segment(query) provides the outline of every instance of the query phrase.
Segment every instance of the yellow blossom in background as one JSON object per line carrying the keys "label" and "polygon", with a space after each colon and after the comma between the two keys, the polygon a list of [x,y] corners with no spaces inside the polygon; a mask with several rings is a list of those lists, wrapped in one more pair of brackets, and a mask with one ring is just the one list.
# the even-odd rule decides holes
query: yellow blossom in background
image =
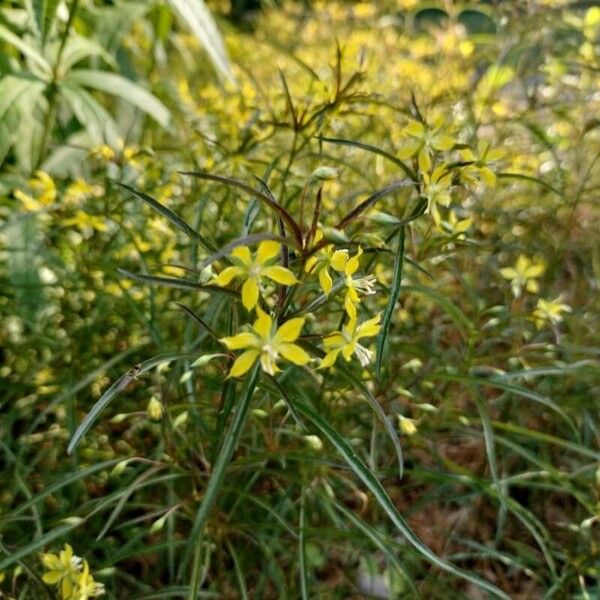
{"label": "yellow blossom in background", "polygon": [[[348,250],[336,250],[332,244],[329,244],[307,260],[305,267],[306,273],[317,273],[321,287],[323,291],[326,295],[330,293],[333,283],[329,269],[342,273],[345,269],[348,258]],[[315,241],[317,243],[323,239],[323,234],[320,229],[315,236]]]}
{"label": "yellow blossom in background", "polygon": [[411,436],[417,433],[417,428],[415,420],[402,415],[398,415],[398,425],[401,432],[406,435]]}
{"label": "yellow blossom in background", "polygon": [[77,226],[81,231],[90,230],[96,230],[101,232],[107,230],[107,225],[105,221],[102,217],[91,215],[81,210],[77,210],[74,216],[63,221],[64,226]]}
{"label": "yellow blossom in background", "polygon": [[64,201],[69,204],[76,204],[90,197],[97,197],[101,196],[104,190],[102,186],[95,184],[91,184],[80,178],[72,182],[67,188],[64,195]]}
{"label": "yellow blossom in background", "polygon": [[537,293],[539,290],[538,278],[544,274],[546,267],[544,262],[533,260],[521,254],[513,267],[508,267],[500,269],[500,273],[503,278],[511,281],[511,286],[513,294],[516,298],[520,297],[523,289],[531,293]]}
{"label": "yellow blossom in background", "polygon": [[567,313],[572,311],[570,306],[562,302],[562,297],[560,296],[552,300],[546,300],[542,298],[538,299],[537,305],[532,314],[532,317],[538,329],[540,329],[548,323],[556,325],[563,320],[563,313]]}
{"label": "yellow blossom in background", "polygon": [[115,161],[117,156],[115,150],[106,144],[101,144],[103,145],[96,146],[90,149],[89,154],[91,158],[96,158],[108,162]]}
{"label": "yellow blossom in background", "polygon": [[454,146],[455,140],[444,127],[444,117],[438,116],[433,121],[431,126],[420,121],[411,120],[403,131],[407,138],[398,150],[398,154],[399,158],[404,159],[417,155],[418,159],[419,168],[422,173],[428,173],[432,166],[432,156],[435,151],[444,151],[449,150]]}
{"label": "yellow blossom in background", "polygon": [[280,243],[275,241],[264,241],[259,244],[256,254],[253,256],[249,248],[244,246],[235,248],[230,255],[233,265],[226,268],[213,279],[215,284],[222,287],[226,286],[235,278],[239,277],[245,279],[242,289],[242,302],[246,309],[251,310],[257,305],[260,293],[261,279],[266,278],[282,285],[293,285],[299,282],[292,272],[284,267],[270,264],[278,256],[281,247]]}
{"label": "yellow blossom in background", "polygon": [[466,232],[470,229],[473,223],[473,217],[468,217],[464,219],[459,219],[454,210],[449,211],[448,220],[441,223],[441,229],[445,230],[450,235],[454,237],[455,236],[460,239],[465,237]]}
{"label": "yellow blossom in background", "polygon": [[474,185],[481,181],[491,187],[495,187],[497,179],[496,175],[488,164],[499,159],[503,156],[503,151],[496,149],[491,149],[487,142],[480,141],[476,149],[467,148],[459,151],[459,155],[463,161],[471,163],[463,167],[461,171],[461,179],[466,183]]}
{"label": "yellow blossom in background", "polygon": [[56,201],[57,191],[54,180],[44,171],[38,170],[33,178],[28,179],[27,183],[33,195],[28,194],[18,188],[13,191],[13,195],[22,202],[24,208],[28,211],[35,211],[51,205]]}
{"label": "yellow blossom in background", "polygon": [[272,318],[257,306],[257,318],[249,332],[243,332],[231,337],[226,337],[219,340],[230,350],[248,349],[235,360],[228,377],[238,377],[244,374],[252,367],[256,360],[260,360],[262,369],[268,374],[273,375],[280,370],[275,362],[281,357],[297,365],[306,365],[311,357],[299,346],[293,343],[297,340],[304,325],[305,318],[295,318],[286,322],[278,328],[273,322]]}
{"label": "yellow blossom in background", "polygon": [[356,255],[348,259],[344,270],[345,278],[346,292],[344,302],[345,309],[350,319],[356,319],[357,315],[357,308],[360,303],[360,295],[373,295],[375,291],[374,285],[377,281],[375,277],[371,275],[358,278],[353,277],[359,267],[360,258],[363,249],[359,247]]}
{"label": "yellow blossom in background", "polygon": [[379,333],[380,329],[380,313],[375,317],[367,320],[358,325],[355,318],[350,320],[342,329],[329,335],[324,338],[324,343],[326,355],[320,362],[319,368],[327,368],[332,366],[336,361],[340,352],[347,362],[355,354],[364,368],[373,358],[373,352],[364,347],[359,343],[361,339],[373,337]]}
{"label": "yellow blossom in background", "polygon": [[422,196],[426,198],[428,202],[426,212],[431,213],[435,224],[439,227],[441,220],[438,205],[448,207],[451,202],[451,190],[452,176],[450,173],[444,174],[446,169],[446,165],[440,165],[434,169],[431,174],[425,173],[422,174],[423,180],[423,185]]}

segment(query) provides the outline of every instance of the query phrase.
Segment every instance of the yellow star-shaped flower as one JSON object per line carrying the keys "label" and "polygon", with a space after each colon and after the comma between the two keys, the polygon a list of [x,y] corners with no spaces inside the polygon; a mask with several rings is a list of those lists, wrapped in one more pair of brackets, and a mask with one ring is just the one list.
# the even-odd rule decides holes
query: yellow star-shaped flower
{"label": "yellow star-shaped flower", "polygon": [[281,370],[277,367],[277,360],[281,357],[297,365],[306,365],[311,357],[299,346],[293,343],[299,336],[305,321],[305,318],[295,318],[283,323],[278,329],[273,322],[272,318],[257,306],[258,317],[254,323],[251,331],[240,333],[234,336],[222,338],[220,341],[230,350],[247,349],[236,359],[227,377],[238,377],[243,375],[260,359],[262,370],[272,375]]}
{"label": "yellow star-shaped flower", "polygon": [[243,305],[250,311],[257,305],[260,293],[261,279],[266,278],[283,285],[292,285],[299,282],[291,271],[284,267],[270,264],[280,251],[280,243],[275,241],[264,241],[259,244],[256,254],[253,256],[249,248],[245,246],[235,248],[230,255],[233,265],[226,268],[213,279],[215,284],[222,287],[226,286],[235,278],[241,277],[245,279],[241,292]]}

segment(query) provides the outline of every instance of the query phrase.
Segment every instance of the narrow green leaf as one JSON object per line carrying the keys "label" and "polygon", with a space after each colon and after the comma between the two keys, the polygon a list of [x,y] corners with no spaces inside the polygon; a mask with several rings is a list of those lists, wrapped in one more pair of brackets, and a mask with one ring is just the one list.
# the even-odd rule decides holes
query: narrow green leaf
{"label": "narrow green leaf", "polygon": [[461,569],[439,557],[416,536],[397,509],[394,503],[376,477],[361,460],[347,441],[319,415],[308,406],[301,402],[293,400],[297,411],[315,426],[318,430],[338,451],[350,467],[376,498],[378,504],[409,543],[425,558],[433,564],[455,576],[470,582],[496,596],[505,600],[510,600],[509,596],[495,586],[467,571]]}
{"label": "narrow green leaf", "polygon": [[[182,576],[189,561],[190,556],[200,543],[205,524],[216,502],[224,480],[226,472],[239,441],[256,385],[258,381],[261,363],[257,362],[251,371],[247,379],[246,384],[236,407],[232,421],[223,439],[219,454],[213,466],[211,476],[204,491],[202,501],[195,517],[193,526],[189,534],[189,541],[180,565],[179,575]],[[199,579],[197,575],[201,565],[198,560],[194,560],[191,583],[188,598],[193,600],[197,598]]]}
{"label": "narrow green leaf", "polygon": [[204,172],[187,172],[181,172],[181,174],[222,183],[239,189],[258,199],[271,208],[280,215],[293,235],[296,242],[296,246],[301,249],[303,244],[302,239],[302,234],[299,226],[295,221],[289,212],[273,199],[265,194],[238,180],[231,178]]}
{"label": "narrow green leaf", "polygon": [[140,85],[118,74],[105,71],[85,69],[73,69],[67,74],[66,81],[116,96],[135,106],[152,117],[159,124],[163,127],[168,127],[170,120],[170,113],[166,106],[151,93]]}
{"label": "narrow green leaf", "polygon": [[135,366],[123,375],[110,386],[87,414],[73,435],[70,441],[66,453],[71,454],[76,447],[95,421],[99,415],[114,398],[124,391],[136,377],[150,370],[160,364],[171,362],[183,357],[181,354],[167,354],[154,357],[143,362]]}
{"label": "narrow green leaf", "polygon": [[208,8],[203,0],[169,0],[169,2],[199,40],[205,49],[218,72],[228,81],[235,83],[235,79],[231,70],[226,50],[221,36]]}
{"label": "narrow green leaf", "polygon": [[15,47],[20,52],[35,63],[44,71],[46,75],[50,76],[52,70],[50,65],[45,58],[41,55],[39,51],[35,48],[23,38],[18,36],[7,28],[0,24],[0,39]]}
{"label": "narrow green leaf", "polygon": [[305,490],[303,487],[301,494],[300,508],[298,547],[299,559],[298,563],[299,571],[301,596],[302,600],[309,600],[309,581],[307,569],[306,558],[305,527],[305,507],[306,497]]}
{"label": "narrow green leaf", "polygon": [[381,376],[381,371],[386,343],[388,336],[400,291],[403,267],[404,259],[405,237],[405,231],[403,226],[400,231],[393,269],[393,278],[386,307],[384,313],[380,331],[377,340],[376,374],[379,379]]}
{"label": "narrow green leaf", "polygon": [[28,556],[36,552],[40,552],[49,544],[55,540],[60,538],[70,531],[83,523],[84,519],[77,517],[69,517],[65,522],[29,544],[19,549],[14,551],[7,557],[0,561],[0,572],[6,569],[23,558]]}
{"label": "narrow green leaf", "polygon": [[149,205],[154,210],[166,219],[178,229],[184,233],[189,237],[193,239],[210,252],[218,252],[217,246],[204,237],[180,217],[168,208],[150,196],[128,185],[119,182],[115,182],[121,187],[127,190],[136,197]]}

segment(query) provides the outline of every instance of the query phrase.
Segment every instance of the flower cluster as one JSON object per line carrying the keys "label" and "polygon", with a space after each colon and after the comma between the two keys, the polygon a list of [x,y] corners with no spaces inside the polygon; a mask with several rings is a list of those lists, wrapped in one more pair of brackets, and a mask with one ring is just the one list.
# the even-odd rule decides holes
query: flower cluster
{"label": "flower cluster", "polygon": [[[303,317],[280,318],[281,324],[262,308],[267,307],[271,282],[285,286],[297,286],[302,282],[286,267],[272,264],[281,252],[281,243],[274,241],[262,241],[254,255],[246,245],[234,248],[229,257],[231,263],[212,279],[214,284],[221,287],[227,286],[235,279],[242,280],[241,295],[242,304],[248,311],[256,310],[256,318],[251,328],[235,335],[222,338],[221,342],[230,350],[244,350],[231,367],[228,377],[241,377],[258,361],[266,374],[273,375],[280,370],[277,364],[280,357],[298,366],[307,365],[312,358],[297,341],[307,320]],[[315,251],[306,261],[303,268],[304,278],[315,276],[326,298],[333,294],[334,284],[331,273],[338,273],[340,284],[345,288],[343,304],[348,321],[341,330],[322,336],[325,353],[319,364],[319,369],[333,366],[340,353],[347,361],[355,354],[362,366],[366,366],[374,355],[358,341],[376,336],[380,328],[378,316],[358,324],[358,310],[362,296],[375,294],[375,276],[355,277],[363,250],[359,247],[354,255],[350,255],[349,250],[336,248],[333,244],[324,242],[323,231],[317,230],[315,237]]]}
{"label": "flower cluster", "polygon": [[104,594],[104,586],[95,580],[91,574],[87,560],[74,555],[72,547],[66,543],[63,550],[56,554],[46,553],[41,556],[41,560],[46,570],[42,578],[47,585],[56,585],[62,600],[87,600]]}

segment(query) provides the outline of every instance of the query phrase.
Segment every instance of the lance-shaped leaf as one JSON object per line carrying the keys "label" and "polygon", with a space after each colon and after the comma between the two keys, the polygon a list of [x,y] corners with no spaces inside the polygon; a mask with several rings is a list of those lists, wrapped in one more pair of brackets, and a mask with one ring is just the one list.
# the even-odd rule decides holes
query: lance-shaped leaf
{"label": "lance-shaped leaf", "polygon": [[128,371],[112,384],[104,393],[87,414],[72,436],[67,449],[67,453],[71,454],[78,445],[83,437],[91,427],[100,414],[108,405],[112,400],[122,392],[134,381],[137,376],[146,372],[160,364],[171,362],[183,357],[181,354],[167,354],[157,356],[147,360],[137,365]]}
{"label": "lance-shaped leaf", "polygon": [[166,106],[151,93],[136,83],[118,74],[99,70],[81,69],[73,69],[68,74],[65,80],[74,83],[112,95],[116,96],[135,106],[152,117],[163,127],[168,127],[170,120],[170,113]]}

